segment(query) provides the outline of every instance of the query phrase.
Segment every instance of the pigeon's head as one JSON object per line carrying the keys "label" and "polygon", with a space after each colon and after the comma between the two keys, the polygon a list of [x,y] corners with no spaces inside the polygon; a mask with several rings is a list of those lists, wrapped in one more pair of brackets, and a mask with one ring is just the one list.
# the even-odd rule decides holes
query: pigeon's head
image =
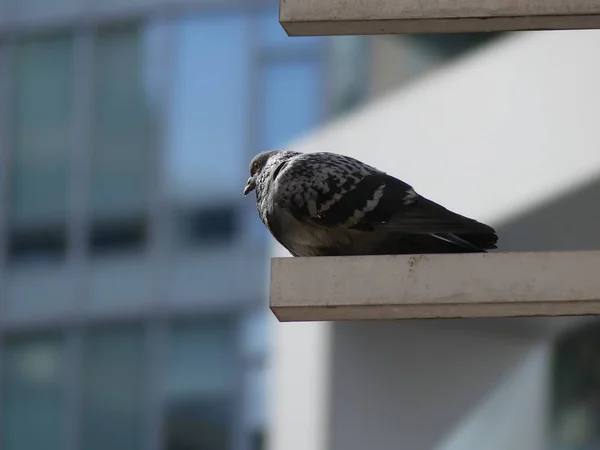
{"label": "pigeon's head", "polygon": [[244,196],[256,189],[258,194],[271,180],[276,167],[298,153],[294,152],[277,150],[265,151],[258,154],[251,160],[249,167],[250,177],[247,182],[244,192]]}

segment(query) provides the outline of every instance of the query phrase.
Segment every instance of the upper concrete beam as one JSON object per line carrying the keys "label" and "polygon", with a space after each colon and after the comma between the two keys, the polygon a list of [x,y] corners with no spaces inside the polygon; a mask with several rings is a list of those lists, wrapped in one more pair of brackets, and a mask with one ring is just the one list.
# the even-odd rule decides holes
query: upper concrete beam
{"label": "upper concrete beam", "polygon": [[490,32],[495,31],[560,29],[589,29],[600,28],[600,0],[417,0],[280,0],[280,23],[290,36],[315,35],[391,34],[412,33]]}
{"label": "upper concrete beam", "polygon": [[270,307],[280,321],[305,321],[424,318],[560,316],[600,314],[600,251],[595,251],[575,252],[491,253],[483,254],[286,258],[272,258],[271,270]]}

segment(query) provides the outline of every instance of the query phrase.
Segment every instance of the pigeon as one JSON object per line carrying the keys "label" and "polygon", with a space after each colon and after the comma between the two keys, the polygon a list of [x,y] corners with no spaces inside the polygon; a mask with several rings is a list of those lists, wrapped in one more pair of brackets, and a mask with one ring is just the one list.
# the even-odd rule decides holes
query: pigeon
{"label": "pigeon", "polygon": [[464,253],[484,253],[497,247],[498,236],[492,227],[453,212],[417,193],[412,186],[388,174],[349,156],[326,152],[304,153],[282,150],[260,152],[249,163],[250,176],[244,190],[244,196],[255,190],[258,216],[274,238],[295,257],[413,254]]}

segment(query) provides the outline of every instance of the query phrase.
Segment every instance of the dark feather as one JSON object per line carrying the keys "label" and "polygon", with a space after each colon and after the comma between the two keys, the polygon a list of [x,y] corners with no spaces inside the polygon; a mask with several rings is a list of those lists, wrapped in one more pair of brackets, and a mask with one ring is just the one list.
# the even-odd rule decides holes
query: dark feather
{"label": "dark feather", "polygon": [[364,208],[368,201],[372,199],[374,192],[384,184],[383,194],[376,207],[355,224],[351,225],[352,229],[371,232],[378,231],[398,235],[435,235],[438,237],[420,239],[421,244],[432,241],[432,245],[443,245],[439,241],[445,241],[453,247],[458,247],[464,250],[469,249],[473,251],[496,248],[497,236],[493,228],[474,220],[452,212],[436,203],[416,194],[413,201],[407,203],[412,186],[386,174],[372,174],[359,181],[354,189],[348,192],[326,212],[310,220],[319,225],[329,227],[342,226],[352,215],[356,209]]}

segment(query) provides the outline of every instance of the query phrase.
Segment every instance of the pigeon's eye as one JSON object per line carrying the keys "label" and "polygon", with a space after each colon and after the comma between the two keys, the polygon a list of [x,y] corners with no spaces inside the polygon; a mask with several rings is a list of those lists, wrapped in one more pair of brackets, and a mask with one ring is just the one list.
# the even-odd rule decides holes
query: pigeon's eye
{"label": "pigeon's eye", "polygon": [[254,162],[251,169],[251,174],[252,176],[257,172],[259,168],[259,164],[258,162]]}

